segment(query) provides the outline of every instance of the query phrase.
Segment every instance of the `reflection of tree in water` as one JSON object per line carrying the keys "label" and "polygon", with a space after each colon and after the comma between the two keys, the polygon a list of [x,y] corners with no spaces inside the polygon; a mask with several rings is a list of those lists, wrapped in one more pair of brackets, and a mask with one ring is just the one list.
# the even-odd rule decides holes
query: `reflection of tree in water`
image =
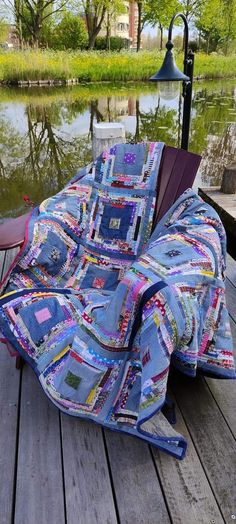
{"label": "reflection of tree in water", "polygon": [[223,172],[225,165],[233,161],[236,155],[236,124],[229,121],[236,118],[230,116],[231,112],[235,111],[235,105],[233,93],[227,93],[223,87],[220,91],[208,93],[207,89],[198,92],[193,102],[193,115],[191,127],[192,131],[191,136],[190,148],[202,155],[202,161],[200,166],[201,178],[202,185],[220,185]]}
{"label": "reflection of tree in water", "polygon": [[208,186],[221,185],[222,176],[225,166],[235,161],[236,155],[236,125],[230,123],[226,128],[223,134],[219,136],[215,135],[208,135],[208,142],[207,147],[203,153],[203,157],[201,163],[201,175],[202,183]]}
{"label": "reflection of tree in water", "polygon": [[90,116],[89,133],[89,137],[92,141],[93,137],[93,124],[96,122],[102,122],[104,121],[104,117],[103,115],[99,109],[98,104],[99,106],[99,101],[97,98],[96,100],[92,100],[89,105],[90,105]]}
{"label": "reflection of tree in water", "polygon": [[142,112],[140,109],[140,103],[138,99],[136,99],[135,108],[136,106],[136,130],[134,136],[129,137],[130,141],[135,141],[135,142],[144,140],[151,141],[162,141],[170,145],[176,145],[178,137],[178,123],[176,119],[176,111],[172,109],[169,109],[164,106],[160,106],[160,101],[155,109],[148,112]]}
{"label": "reflection of tree in water", "polygon": [[[23,211],[23,195],[27,194],[33,202],[38,203],[45,198],[61,189],[67,180],[73,176],[79,168],[87,164],[91,159],[91,144],[86,137],[69,137],[56,128],[65,120],[73,121],[74,115],[77,115],[78,107],[71,107],[64,114],[59,107],[49,107],[28,105],[26,109],[27,125],[27,131],[24,137],[20,135],[16,138],[14,131],[9,127],[4,132],[1,127],[0,133],[5,135],[5,152],[0,163],[0,170],[1,182],[3,175],[5,183],[1,183],[0,193],[1,199],[1,214],[6,215],[9,209],[11,215]],[[17,138],[21,152],[20,159],[15,153],[15,143]]]}
{"label": "reflection of tree in water", "polygon": [[[144,110],[146,100],[138,100],[142,90],[125,93],[124,88],[120,96],[112,96],[111,88],[109,92],[94,93],[93,98],[89,97],[63,99],[60,91],[60,100],[52,98],[50,103],[39,97],[35,98],[31,93],[26,103],[25,110],[27,131],[23,134],[14,130],[14,124],[1,114],[0,119],[0,215],[16,214],[24,211],[23,195],[27,194],[36,203],[56,192],[73,176],[80,167],[85,165],[91,160],[92,152],[91,142],[94,122],[115,121],[131,118],[136,119],[135,132],[127,137],[127,141],[158,140],[174,146],[178,145],[180,117],[179,110],[160,105],[160,101],[150,110]],[[224,163],[228,163],[235,154],[235,126],[228,121],[236,118],[229,115],[235,111],[232,93],[224,86],[214,92],[208,87],[197,91],[194,96],[191,129],[190,150],[203,154],[202,169],[204,173],[204,184],[214,184],[218,182]],[[88,136],[72,136],[62,131],[65,124],[71,124],[86,111],[89,111],[87,126],[89,132]],[[77,135],[81,132],[78,123]]]}

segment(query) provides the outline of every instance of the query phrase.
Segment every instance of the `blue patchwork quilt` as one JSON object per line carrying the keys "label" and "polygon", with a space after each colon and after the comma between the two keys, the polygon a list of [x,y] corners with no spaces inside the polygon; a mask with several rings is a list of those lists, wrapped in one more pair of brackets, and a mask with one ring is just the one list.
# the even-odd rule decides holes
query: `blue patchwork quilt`
{"label": "blue patchwork quilt", "polygon": [[0,329],[6,339],[33,368],[45,392],[58,408],[69,414],[92,420],[112,429],[136,436],[179,458],[183,458],[187,446],[184,437],[177,433],[161,411],[165,402],[170,363],[187,375],[195,376],[198,370],[217,377],[235,378],[229,318],[225,303],[224,273],[225,265],[225,234],[217,213],[191,190],[184,193],[159,223],[150,237],[155,204],[157,179],[163,143],[142,144],[118,145],[100,156],[97,161],[84,169],[58,194],[43,202],[30,219],[25,243],[11,271],[2,285],[4,293],[0,300]]}

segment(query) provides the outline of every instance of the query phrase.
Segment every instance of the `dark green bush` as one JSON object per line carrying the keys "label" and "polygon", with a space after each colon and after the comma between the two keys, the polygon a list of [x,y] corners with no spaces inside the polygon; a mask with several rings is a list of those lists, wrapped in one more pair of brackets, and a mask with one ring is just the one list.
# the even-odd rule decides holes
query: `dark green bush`
{"label": "dark green bush", "polygon": [[[128,49],[129,47],[129,40],[124,38],[119,37],[115,36],[117,37],[110,37],[110,50],[113,51],[119,51],[123,49]],[[107,50],[109,46],[108,43],[107,37],[97,37],[95,44],[95,49],[100,50]]]}

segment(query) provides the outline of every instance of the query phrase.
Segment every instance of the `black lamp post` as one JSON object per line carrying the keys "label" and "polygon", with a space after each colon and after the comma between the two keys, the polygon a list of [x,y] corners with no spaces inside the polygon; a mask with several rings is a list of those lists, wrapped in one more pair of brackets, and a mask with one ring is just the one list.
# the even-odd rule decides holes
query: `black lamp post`
{"label": "black lamp post", "polygon": [[[148,80],[157,82],[162,81],[168,82],[169,81],[183,81],[183,91],[182,93],[184,98],[183,113],[182,129],[181,148],[187,150],[188,148],[191,111],[193,75],[194,61],[194,53],[190,50],[188,50],[189,32],[187,20],[184,14],[178,12],[172,19],[170,23],[168,35],[168,40],[166,45],[167,51],[162,65],[158,72]],[[181,17],[184,22],[185,29],[184,38],[184,72],[182,73],[175,64],[174,58],[172,50],[173,46],[172,39],[172,28],[177,17]]]}

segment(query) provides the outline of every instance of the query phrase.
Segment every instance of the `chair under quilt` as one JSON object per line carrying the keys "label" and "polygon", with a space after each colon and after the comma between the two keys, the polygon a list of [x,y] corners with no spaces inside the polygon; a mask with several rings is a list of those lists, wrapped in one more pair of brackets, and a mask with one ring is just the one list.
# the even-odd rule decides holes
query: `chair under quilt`
{"label": "chair under quilt", "polygon": [[235,378],[231,334],[225,300],[224,276],[225,262],[225,232],[217,214],[191,190],[184,193],[159,223],[151,235],[155,207],[157,179],[163,147],[162,143],[143,143],[134,145],[122,144],[115,146],[77,174],[61,192],[45,201],[33,212],[27,228],[26,240],[10,272],[2,285],[4,292],[0,300],[0,328],[5,338],[32,367],[48,397],[64,412],[92,420],[112,429],[137,436],[178,458],[183,458],[186,448],[186,439],[177,433],[161,411],[166,399],[167,382],[170,363],[186,374],[194,376],[198,370],[217,377]]}

